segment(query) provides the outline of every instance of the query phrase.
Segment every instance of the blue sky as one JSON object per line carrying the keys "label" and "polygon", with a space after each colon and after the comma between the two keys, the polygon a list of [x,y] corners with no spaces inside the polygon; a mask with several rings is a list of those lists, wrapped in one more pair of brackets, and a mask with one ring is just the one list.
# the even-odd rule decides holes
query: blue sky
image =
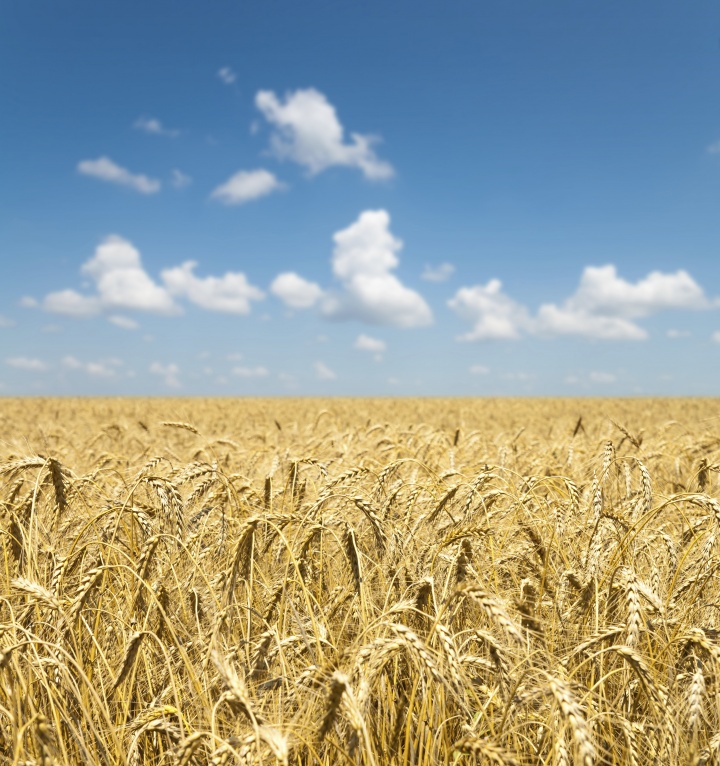
{"label": "blue sky", "polygon": [[2,2],[0,83],[6,107],[0,116],[0,394],[415,395],[717,395],[720,385],[720,7],[715,2],[451,2],[192,2]]}

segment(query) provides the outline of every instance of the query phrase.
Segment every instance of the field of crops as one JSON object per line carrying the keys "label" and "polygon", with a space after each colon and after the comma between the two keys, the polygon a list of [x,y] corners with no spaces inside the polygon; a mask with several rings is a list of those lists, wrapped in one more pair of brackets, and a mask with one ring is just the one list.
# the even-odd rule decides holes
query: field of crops
{"label": "field of crops", "polygon": [[720,487],[720,400],[150,400],[0,400],[0,764],[183,764],[395,764],[705,764],[720,760]]}

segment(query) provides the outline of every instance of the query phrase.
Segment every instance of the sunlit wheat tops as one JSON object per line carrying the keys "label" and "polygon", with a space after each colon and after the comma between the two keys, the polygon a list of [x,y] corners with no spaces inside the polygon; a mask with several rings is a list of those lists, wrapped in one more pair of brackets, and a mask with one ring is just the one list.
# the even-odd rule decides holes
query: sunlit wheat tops
{"label": "sunlit wheat tops", "polygon": [[401,766],[484,764],[569,766],[719,763],[720,591],[720,403],[713,401],[274,401],[7,400],[0,411],[0,578],[0,765],[198,766],[246,764]]}

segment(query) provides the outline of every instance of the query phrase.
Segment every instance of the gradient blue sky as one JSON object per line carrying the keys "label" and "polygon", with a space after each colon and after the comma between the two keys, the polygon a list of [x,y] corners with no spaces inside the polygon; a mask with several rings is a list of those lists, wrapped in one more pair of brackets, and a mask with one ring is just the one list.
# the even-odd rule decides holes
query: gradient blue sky
{"label": "gradient blue sky", "polygon": [[0,3],[0,85],[5,106],[0,115],[0,394],[216,394],[471,395],[720,394],[720,6],[715,2],[571,2],[283,1],[239,2],[39,0]]}

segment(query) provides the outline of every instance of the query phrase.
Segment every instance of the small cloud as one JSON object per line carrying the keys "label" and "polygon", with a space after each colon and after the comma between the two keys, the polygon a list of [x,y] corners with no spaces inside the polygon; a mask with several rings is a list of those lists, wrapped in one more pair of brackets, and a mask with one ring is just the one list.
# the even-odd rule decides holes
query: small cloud
{"label": "small cloud", "polygon": [[159,180],[150,178],[142,174],[134,174],[117,164],[105,155],[95,160],[85,160],[78,163],[77,169],[79,173],[104,181],[127,187],[143,194],[152,194],[160,191],[161,185]]}
{"label": "small cloud", "polygon": [[611,384],[617,381],[617,376],[611,373],[604,372],[600,371],[594,371],[589,374],[589,378],[591,382],[601,384]]}
{"label": "small cloud", "polygon": [[390,377],[389,379],[388,377],[388,384],[395,386],[400,385],[401,382],[399,378],[394,377]]}
{"label": "small cloud", "polygon": [[242,353],[233,352],[226,355],[226,360],[233,362],[238,362],[243,361],[244,357]]}
{"label": "small cloud", "polygon": [[19,300],[19,305],[24,308],[35,308],[39,305],[38,301],[34,298],[30,296],[24,296]]}
{"label": "small cloud", "polygon": [[571,375],[573,374],[566,376],[564,380],[565,383],[571,385],[576,385],[580,383],[581,379],[576,375]]}
{"label": "small cloud", "polygon": [[120,315],[113,315],[108,317],[108,321],[118,327],[123,329],[130,330],[135,330],[139,328],[139,323],[131,318]]}
{"label": "small cloud", "polygon": [[666,336],[670,339],[677,339],[682,338],[689,337],[693,334],[689,331],[676,329],[667,329]]}
{"label": "small cloud", "polygon": [[720,154],[720,140],[717,141],[709,145],[707,148],[708,153],[713,154]]}
{"label": "small cloud", "polygon": [[317,361],[314,365],[315,375],[318,380],[335,380],[337,377],[336,373],[328,367],[325,363],[321,361]]}
{"label": "small cloud", "polygon": [[354,344],[355,349],[381,354],[385,352],[387,347],[385,342],[383,340],[374,338],[364,334],[360,334],[357,338]]}
{"label": "small cloud", "polygon": [[437,283],[447,281],[455,271],[455,267],[452,264],[445,262],[436,267],[426,265],[421,277],[424,280]]}
{"label": "small cloud", "polygon": [[287,185],[279,181],[274,174],[264,169],[259,169],[251,171],[239,171],[212,192],[211,199],[216,199],[227,205],[239,205],[268,195],[274,192],[286,189]]}
{"label": "small cloud", "polygon": [[271,149],[278,158],[291,160],[307,168],[311,176],[334,166],[357,167],[369,180],[383,180],[394,176],[394,171],[391,165],[377,157],[372,146],[380,140],[375,136],[350,133],[351,142],[346,142],[344,129],[337,116],[335,108],[322,93],[313,88],[287,93],[284,99],[279,99],[273,91],[258,91],[254,102],[267,121],[276,127],[271,139]]}
{"label": "small cloud", "polygon": [[15,321],[7,317],[0,315],[0,328],[10,328],[15,326]]}
{"label": "small cloud", "polygon": [[325,344],[329,342],[329,338],[327,335],[321,334],[316,336],[316,342],[320,344]]}
{"label": "small cloud", "polygon": [[244,378],[260,378],[268,376],[269,372],[265,367],[259,366],[253,368],[241,366],[236,366],[231,371],[233,375]]}
{"label": "small cloud", "polygon": [[270,287],[270,292],[283,301],[287,307],[298,309],[305,309],[313,306],[323,297],[324,292],[318,284],[307,280],[293,272],[286,272],[278,275],[273,281]]}
{"label": "small cloud", "polygon": [[192,178],[188,175],[177,169],[172,170],[172,177],[171,181],[172,185],[175,189],[182,189],[188,187],[192,182]]}
{"label": "small cloud", "polygon": [[229,67],[225,66],[218,70],[217,75],[218,77],[224,84],[229,85],[233,84],[236,81],[237,77],[236,73]]}
{"label": "small cloud", "polygon": [[715,343],[720,343],[720,330],[713,332],[711,338]]}
{"label": "small cloud", "polygon": [[476,375],[483,376],[489,374],[490,370],[488,367],[481,365],[474,365],[469,368],[469,370],[472,375]]}
{"label": "small cloud", "polygon": [[226,313],[245,315],[251,312],[251,301],[260,301],[265,297],[263,292],[248,282],[244,272],[227,272],[221,277],[210,276],[199,278],[194,273],[197,263],[193,261],[186,261],[182,265],[161,271],[161,275],[170,295],[184,297],[204,309]]}
{"label": "small cloud", "polygon": [[174,138],[180,135],[180,131],[175,129],[169,129],[163,126],[161,122],[157,118],[139,117],[132,126],[136,129],[152,135],[157,135]]}
{"label": "small cloud", "polygon": [[27,371],[42,372],[48,370],[48,365],[40,359],[24,357],[14,357],[6,359],[6,364],[11,367]]}
{"label": "small cloud", "polygon": [[166,385],[173,388],[179,388],[181,384],[178,377],[180,370],[179,366],[175,363],[163,364],[159,362],[153,362],[149,368],[150,373],[156,375],[163,377]]}
{"label": "small cloud", "polygon": [[53,324],[49,324],[42,327],[41,330],[44,333],[58,333],[62,332],[63,328],[59,325]]}
{"label": "small cloud", "polygon": [[123,367],[123,362],[116,358],[112,358],[101,361],[82,362],[73,356],[65,356],[61,362],[66,369],[81,371],[93,377],[114,377],[116,374],[116,367]]}

